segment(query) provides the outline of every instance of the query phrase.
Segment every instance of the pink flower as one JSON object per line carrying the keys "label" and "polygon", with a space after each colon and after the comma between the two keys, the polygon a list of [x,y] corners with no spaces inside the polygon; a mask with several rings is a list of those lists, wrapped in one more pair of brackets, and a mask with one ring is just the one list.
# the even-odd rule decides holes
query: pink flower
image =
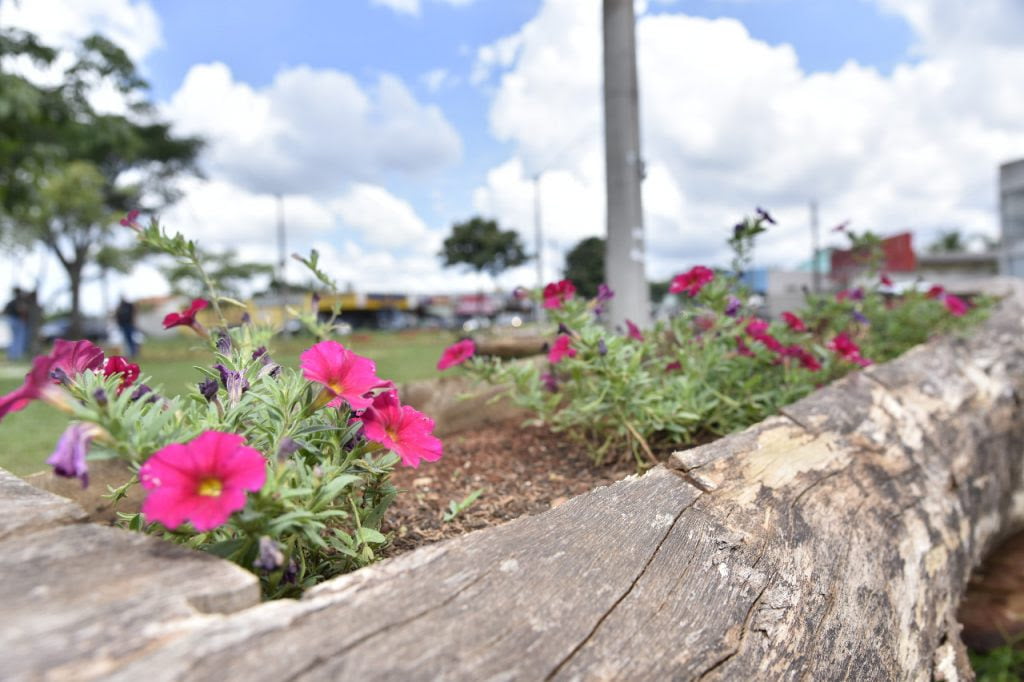
{"label": "pink flower", "polygon": [[120,225],[131,228],[137,231],[140,230],[137,220],[139,216],[139,210],[130,210],[126,216],[120,219]]}
{"label": "pink flower", "polygon": [[781,316],[788,327],[792,330],[798,332],[804,332],[807,328],[804,322],[796,315],[788,311],[782,313]]}
{"label": "pink flower", "polygon": [[714,328],[715,322],[714,317],[707,315],[703,315],[695,318],[694,323],[697,329],[701,332],[706,332]]}
{"label": "pink flower", "polygon": [[434,427],[433,420],[411,407],[401,405],[395,391],[388,391],[377,395],[361,417],[364,435],[369,439],[380,444],[399,455],[403,464],[410,467],[418,467],[420,461],[436,461],[442,456],[443,448],[442,442],[432,434]]}
{"label": "pink flower", "polygon": [[872,362],[862,356],[859,346],[850,338],[845,331],[836,336],[833,340],[828,343],[828,348],[834,351],[846,360],[853,362],[863,367],[869,366]]}
{"label": "pink flower", "polygon": [[952,294],[946,294],[943,299],[943,302],[949,312],[954,316],[959,317],[965,315],[969,309],[968,303],[962,299]]}
{"label": "pink flower", "polygon": [[546,309],[558,309],[567,301],[573,297],[575,293],[575,287],[570,280],[562,280],[556,283],[550,283],[546,285],[543,291],[543,307]]}
{"label": "pink flower", "polygon": [[644,341],[644,337],[642,333],[638,327],[630,320],[626,318],[625,322],[627,329],[627,336],[635,340],[642,342]]}
{"label": "pink flower", "polygon": [[886,274],[882,273],[879,280],[881,284],[887,287],[890,287],[894,284],[890,277]]}
{"label": "pink flower", "polygon": [[33,366],[26,376],[22,386],[0,398],[0,420],[9,413],[23,410],[31,400],[45,398],[48,394],[52,399],[56,384],[60,384],[62,379],[72,379],[83,371],[99,369],[103,362],[103,351],[89,341],[70,341],[59,339],[55,341],[53,350],[50,355],[36,357],[33,361]]}
{"label": "pink flower", "polygon": [[467,360],[475,354],[475,343],[470,339],[464,339],[446,348],[437,364],[437,369],[442,371],[454,366],[461,364]]}
{"label": "pink flower", "polygon": [[836,294],[836,300],[841,302],[847,300],[863,300],[864,294],[863,289],[859,288],[843,290]]}
{"label": "pink flower", "polygon": [[736,336],[735,339],[737,347],[737,351],[740,356],[753,357],[755,355],[752,350],[748,347],[741,336]]}
{"label": "pink flower", "polygon": [[371,405],[374,399],[365,397],[367,393],[381,386],[383,382],[376,375],[375,363],[367,358],[360,356],[345,348],[338,341],[328,340],[316,344],[300,355],[300,363],[304,378],[324,385],[324,391],[332,398],[326,404],[332,407],[340,406],[343,400],[347,402],[353,410],[361,410]]}
{"label": "pink flower", "polygon": [[672,281],[669,288],[669,292],[674,294],[685,291],[691,297],[696,296],[704,286],[711,282],[714,278],[714,272],[707,267],[698,265],[687,272],[676,276]]}
{"label": "pink flower", "polygon": [[798,345],[791,345],[783,350],[783,355],[798,359],[802,366],[812,371],[818,371],[823,367],[814,354]]}
{"label": "pink flower", "polygon": [[163,323],[164,329],[169,329],[175,326],[190,326],[198,332],[202,329],[196,319],[198,312],[208,307],[210,303],[204,299],[198,298],[193,300],[188,308],[181,313],[172,312],[165,316]]}
{"label": "pink flower", "polygon": [[677,361],[672,361],[665,366],[665,371],[667,372],[678,371],[682,369],[681,362]]}
{"label": "pink flower", "polygon": [[114,374],[121,374],[122,380],[117,389],[118,394],[131,385],[137,380],[140,374],[140,366],[130,362],[125,358],[121,356],[113,356],[106,359],[102,366],[104,376],[110,376]]}
{"label": "pink flower", "polygon": [[94,425],[80,422],[74,422],[69,425],[60,438],[53,454],[47,459],[47,463],[54,467],[54,473],[60,476],[80,479],[83,488],[88,487],[88,472],[86,458],[89,445],[93,437],[99,432],[99,428]]}
{"label": "pink flower", "polygon": [[754,338],[766,334],[770,324],[763,320],[758,318],[752,318],[745,328],[746,333]]}
{"label": "pink flower", "polygon": [[926,293],[926,298],[932,299],[937,298],[943,295],[945,291],[943,287],[939,285],[933,285]]}
{"label": "pink flower", "polygon": [[150,491],[142,506],[142,512],[147,522],[158,522],[173,530],[188,519],[199,533],[211,530],[225,523],[232,513],[246,505],[246,491],[259,491],[266,481],[266,460],[259,451],[243,445],[244,438],[237,434],[214,431],[206,431],[188,443],[168,445],[151,456],[139,470],[139,479],[142,487]]}
{"label": "pink flower", "polygon": [[570,346],[571,337],[563,334],[557,337],[548,354],[548,360],[553,364],[557,364],[565,357],[571,358],[577,356],[577,351]]}

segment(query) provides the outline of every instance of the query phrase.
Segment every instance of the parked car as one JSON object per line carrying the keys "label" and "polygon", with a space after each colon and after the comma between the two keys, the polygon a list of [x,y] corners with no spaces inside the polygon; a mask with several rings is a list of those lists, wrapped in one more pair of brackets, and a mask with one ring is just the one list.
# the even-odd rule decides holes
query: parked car
{"label": "parked car", "polygon": [[[104,317],[93,317],[83,316],[81,320],[81,334],[76,338],[83,338],[96,343],[107,342],[111,336],[110,325]],[[59,338],[71,339],[70,330],[71,319],[69,315],[64,315],[46,321],[40,327],[39,334],[43,341],[50,343]]]}

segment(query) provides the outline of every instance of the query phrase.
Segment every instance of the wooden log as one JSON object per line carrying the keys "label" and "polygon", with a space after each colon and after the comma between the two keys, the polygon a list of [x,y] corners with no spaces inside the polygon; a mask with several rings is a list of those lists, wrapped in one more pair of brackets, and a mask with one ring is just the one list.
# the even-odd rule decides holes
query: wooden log
{"label": "wooden log", "polygon": [[[60,674],[117,680],[386,679],[496,680],[681,679],[755,680],[768,679],[972,679],[954,615],[971,570],[999,538],[1024,526],[1024,413],[1024,296],[1020,292],[972,339],[934,341],[891,363],[851,375],[739,434],[673,456],[669,465],[569,501],[550,512],[416,551],[319,586],[300,600],[264,604],[225,615],[186,613],[139,643],[122,627],[120,645],[61,665]],[[55,670],[38,657],[26,676],[51,676]],[[8,651],[13,635],[0,631],[0,650]],[[27,594],[32,588],[30,575],[16,589]]]}

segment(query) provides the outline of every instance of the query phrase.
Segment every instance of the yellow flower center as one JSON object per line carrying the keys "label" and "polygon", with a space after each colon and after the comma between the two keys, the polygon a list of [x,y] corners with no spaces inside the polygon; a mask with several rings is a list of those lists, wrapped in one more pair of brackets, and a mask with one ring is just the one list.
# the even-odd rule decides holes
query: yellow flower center
{"label": "yellow flower center", "polygon": [[221,494],[223,486],[221,481],[216,478],[205,478],[200,481],[197,491],[200,496],[218,497]]}

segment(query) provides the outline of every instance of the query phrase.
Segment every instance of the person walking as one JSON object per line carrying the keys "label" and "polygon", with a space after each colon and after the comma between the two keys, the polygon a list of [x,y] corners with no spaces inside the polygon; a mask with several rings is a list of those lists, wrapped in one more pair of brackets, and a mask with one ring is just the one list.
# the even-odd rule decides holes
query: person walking
{"label": "person walking", "polygon": [[8,359],[12,361],[20,361],[25,354],[27,342],[28,320],[27,300],[21,288],[16,286],[12,292],[12,299],[4,306],[3,313],[10,327],[11,339],[7,351]]}
{"label": "person walking", "polygon": [[115,312],[115,318],[124,340],[125,350],[129,358],[134,358],[138,355],[139,349],[136,337],[135,317],[136,313],[135,305],[129,301],[122,295]]}

